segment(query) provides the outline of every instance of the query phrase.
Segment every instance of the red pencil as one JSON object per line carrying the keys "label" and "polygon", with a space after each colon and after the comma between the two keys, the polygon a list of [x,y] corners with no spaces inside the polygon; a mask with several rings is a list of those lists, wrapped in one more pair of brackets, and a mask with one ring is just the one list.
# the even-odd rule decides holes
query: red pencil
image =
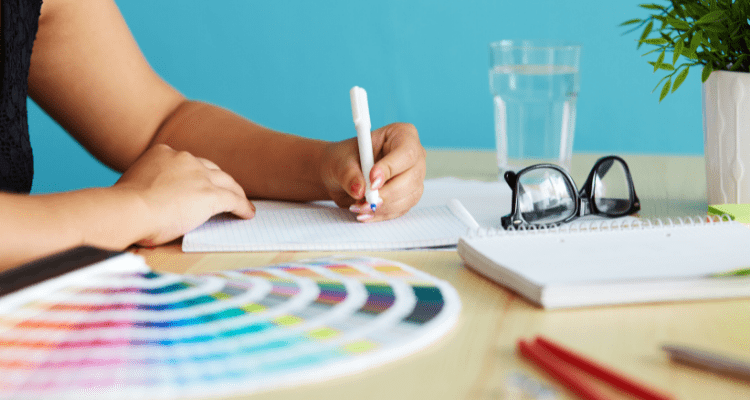
{"label": "red pencil", "polygon": [[564,363],[558,358],[533,342],[529,343],[523,340],[519,340],[518,347],[521,354],[532,361],[573,392],[587,400],[608,400],[608,397],[599,390],[593,385],[579,372],[569,365]]}
{"label": "red pencil", "polygon": [[[519,349],[521,353],[536,363],[572,390],[586,399],[596,400],[608,398],[599,392],[594,390],[594,386],[587,382],[587,377],[580,372],[584,372],[594,376],[613,386],[633,395],[645,400],[671,400],[671,396],[660,392],[597,362],[591,360],[538,335],[531,345],[519,340]],[[568,371],[575,371],[578,373],[572,374]]]}

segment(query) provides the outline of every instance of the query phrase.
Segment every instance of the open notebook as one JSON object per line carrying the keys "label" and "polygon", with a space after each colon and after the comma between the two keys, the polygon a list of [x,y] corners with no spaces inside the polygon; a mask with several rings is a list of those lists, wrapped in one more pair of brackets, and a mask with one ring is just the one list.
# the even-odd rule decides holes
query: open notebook
{"label": "open notebook", "polygon": [[706,221],[704,216],[674,223],[648,220],[634,222],[610,221],[568,225],[557,229],[530,231],[477,230],[461,238],[457,247],[458,252],[468,266],[489,278],[513,290],[533,302],[545,308],[556,308],[611,304],[741,297],[750,297],[750,277],[736,272],[746,270],[750,265],[750,228],[734,221]]}
{"label": "open notebook", "polygon": [[452,178],[441,178],[425,181],[424,193],[418,205],[403,216],[392,220],[374,223],[359,223],[352,212],[338,208],[333,202],[298,203],[268,201],[256,201],[257,214],[252,220],[241,220],[226,216],[217,216],[184,236],[182,247],[185,252],[245,251],[323,251],[366,250],[396,250],[433,248],[456,245],[459,237],[475,226],[477,222],[483,226],[499,226],[500,217],[510,210],[511,191],[505,183],[471,181]]}
{"label": "open notebook", "polygon": [[459,236],[467,231],[470,226],[460,218],[461,212],[456,212],[456,207],[462,207],[458,201],[451,205],[420,208],[401,218],[381,222],[364,224],[357,221],[351,211],[325,206],[312,206],[288,210],[268,211],[258,214],[252,220],[240,220],[229,217],[215,217],[183,238],[183,251],[290,251],[395,250],[447,246],[456,244]]}

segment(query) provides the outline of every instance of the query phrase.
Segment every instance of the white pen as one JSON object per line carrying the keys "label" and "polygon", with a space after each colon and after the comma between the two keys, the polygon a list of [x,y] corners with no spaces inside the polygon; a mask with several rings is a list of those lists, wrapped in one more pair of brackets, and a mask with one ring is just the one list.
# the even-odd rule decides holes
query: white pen
{"label": "white pen", "polygon": [[355,86],[350,91],[353,119],[357,134],[360,159],[362,171],[365,179],[365,198],[372,211],[375,211],[378,204],[382,202],[379,196],[378,190],[372,190],[370,179],[370,172],[374,164],[372,140],[371,139],[371,125],[366,91],[360,87]]}

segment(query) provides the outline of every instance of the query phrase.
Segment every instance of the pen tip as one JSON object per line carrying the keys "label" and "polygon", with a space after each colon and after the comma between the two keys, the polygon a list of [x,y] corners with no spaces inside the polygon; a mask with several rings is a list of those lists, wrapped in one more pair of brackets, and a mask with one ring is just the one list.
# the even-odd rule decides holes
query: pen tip
{"label": "pen tip", "polygon": [[373,204],[370,205],[371,210],[374,212],[376,210],[377,206],[377,205],[373,203]]}

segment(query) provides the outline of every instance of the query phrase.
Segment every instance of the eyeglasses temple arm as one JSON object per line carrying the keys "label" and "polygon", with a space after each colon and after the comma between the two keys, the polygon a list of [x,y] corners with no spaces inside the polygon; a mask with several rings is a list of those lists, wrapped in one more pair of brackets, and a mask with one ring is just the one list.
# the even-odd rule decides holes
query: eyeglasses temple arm
{"label": "eyeglasses temple arm", "polygon": [[516,185],[517,179],[517,175],[515,172],[511,171],[506,171],[504,174],[504,178],[506,182],[510,187],[512,189],[514,189]]}

